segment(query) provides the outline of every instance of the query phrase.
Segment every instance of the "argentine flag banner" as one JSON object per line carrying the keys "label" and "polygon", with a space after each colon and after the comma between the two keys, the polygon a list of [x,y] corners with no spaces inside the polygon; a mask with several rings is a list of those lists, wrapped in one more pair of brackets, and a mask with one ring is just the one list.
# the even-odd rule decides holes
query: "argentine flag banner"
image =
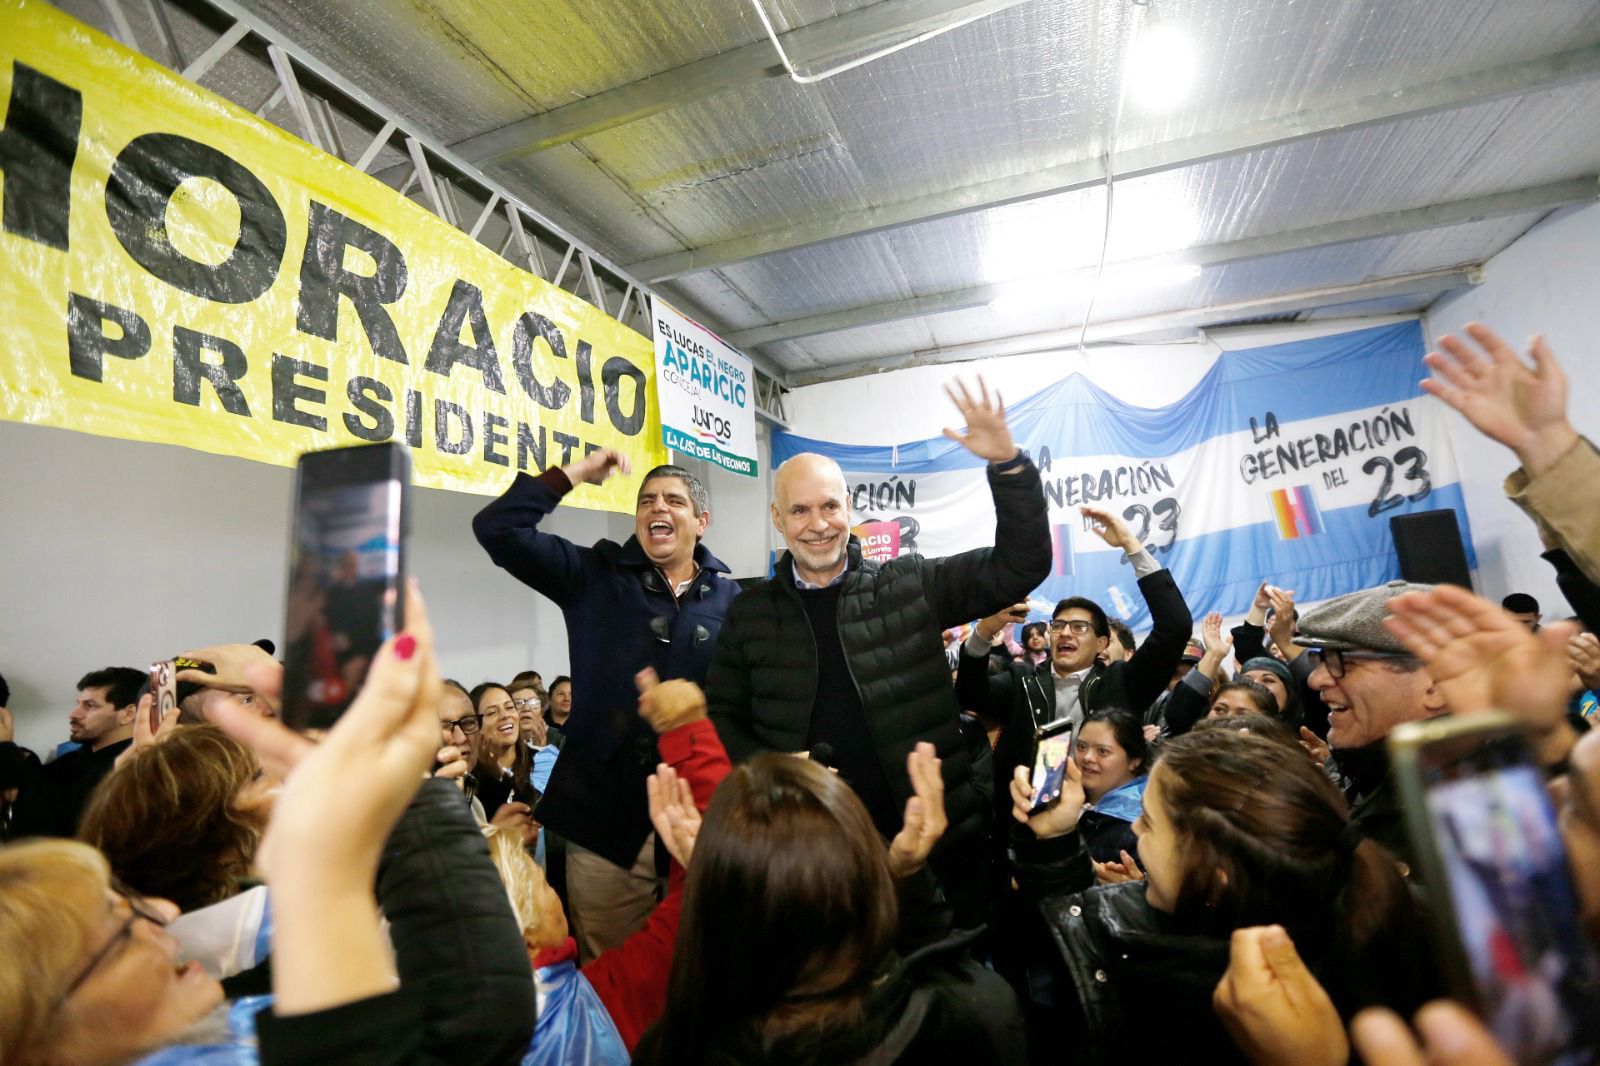
{"label": "argentine flag banner", "polygon": [[[1300,602],[1321,600],[1400,577],[1389,521],[1395,515],[1442,509],[1455,511],[1470,566],[1476,567],[1444,406],[1421,392],[1424,345],[1420,322],[1413,321],[1223,354],[1189,394],[1164,408],[1133,407],[1075,374],[1006,409],[1013,435],[1041,469],[1054,549],[1053,572],[1033,596],[1037,612],[1068,595],[1088,595],[1138,631],[1151,625],[1131,567],[1088,527],[1078,508],[1086,504],[1119,513],[1174,576],[1197,619],[1206,611],[1243,614],[1262,579],[1295,591]],[[911,552],[936,557],[994,544],[994,512],[982,461],[943,437],[886,447],[843,445],[778,432],[773,439],[774,464],[806,451],[835,458],[845,473],[853,525],[868,557],[882,560]]]}

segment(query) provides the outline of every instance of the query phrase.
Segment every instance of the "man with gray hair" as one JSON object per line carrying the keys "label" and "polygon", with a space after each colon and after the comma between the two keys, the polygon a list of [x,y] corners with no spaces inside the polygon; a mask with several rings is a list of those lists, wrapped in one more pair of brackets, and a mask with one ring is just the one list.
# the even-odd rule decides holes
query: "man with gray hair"
{"label": "man with gray hair", "polygon": [[569,490],[629,471],[629,460],[615,449],[604,449],[535,477],[520,472],[506,493],[474,517],[474,533],[494,562],[562,608],[568,632],[572,709],[565,725],[566,743],[536,812],[536,820],[567,840],[567,887],[575,933],[584,961],[620,944],[648,918],[661,887],[644,783],[658,761],[653,730],[639,718],[635,674],[649,666],[662,680],[682,678],[704,685],[716,637],[738,588],[723,564],[700,542],[711,520],[705,488],[686,468],[661,465],[645,473],[638,488],[634,535],[621,545],[607,539],[585,548],[537,527]]}
{"label": "man with gray hair", "polygon": [[942,631],[1024,599],[1049,574],[1052,552],[1039,471],[1013,441],[1001,406],[980,383],[980,395],[947,389],[967,423],[965,435],[947,429],[945,435],[985,462],[996,513],[994,545],[935,560],[911,554],[882,564],[863,558],[860,541],[852,535],[849,496],[839,465],[827,457],[807,453],[790,458],[776,473],[771,518],[787,545],[771,580],[751,587],[733,606],[715,652],[707,689],[710,714],[732,759],[739,762],[765,750],[808,754],[836,770],[861,798],[880,832],[892,838],[912,793],[906,758],[919,741],[932,741],[942,762],[949,827],[933,862],[961,918],[979,916],[982,858],[971,855],[986,819],[962,736],[942,638]]}
{"label": "man with gray hair", "polygon": [[[1329,729],[1326,740],[1333,763],[1344,779],[1352,820],[1365,836],[1374,839],[1415,868],[1386,749],[1386,739],[1397,725],[1444,714],[1449,710],[1442,692],[1425,667],[1383,625],[1389,601],[1405,593],[1427,591],[1431,586],[1397,581],[1332,599],[1302,614],[1294,644],[1312,649],[1316,665],[1307,681],[1328,709]],[[1314,735],[1302,728],[1302,737],[1314,742]]]}

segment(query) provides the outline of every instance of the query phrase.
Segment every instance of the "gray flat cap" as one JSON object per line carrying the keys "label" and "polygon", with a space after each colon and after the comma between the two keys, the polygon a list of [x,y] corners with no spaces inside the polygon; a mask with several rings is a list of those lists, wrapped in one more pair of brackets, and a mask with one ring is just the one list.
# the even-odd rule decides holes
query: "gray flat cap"
{"label": "gray flat cap", "polygon": [[1303,613],[1293,642],[1298,646],[1344,650],[1367,650],[1406,655],[1406,649],[1382,627],[1381,622],[1386,615],[1388,600],[1405,593],[1430,591],[1433,586],[1396,580],[1386,584],[1337,597]]}

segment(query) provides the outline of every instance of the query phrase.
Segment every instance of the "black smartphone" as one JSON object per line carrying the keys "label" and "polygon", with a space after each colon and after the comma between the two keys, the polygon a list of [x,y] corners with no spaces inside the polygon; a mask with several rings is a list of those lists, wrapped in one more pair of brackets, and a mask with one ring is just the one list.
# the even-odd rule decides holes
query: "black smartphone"
{"label": "black smartphone", "polygon": [[1035,755],[1032,778],[1033,800],[1030,815],[1039,813],[1059,799],[1067,773],[1066,763],[1072,756],[1072,722],[1068,719],[1060,719],[1037,730]]}
{"label": "black smartphone", "polygon": [[404,627],[405,540],[410,476],[409,456],[402,445],[391,443],[332,449],[304,454],[298,461],[285,626],[283,721],[298,730],[330,728],[360,691],[372,659],[383,643]]}
{"label": "black smartphone", "polygon": [[1584,937],[1567,854],[1541,769],[1534,763],[1518,723],[1508,715],[1494,714],[1409,723],[1394,730],[1389,743],[1411,838],[1434,906],[1433,937],[1440,966],[1452,995],[1475,1008],[1503,1047],[1520,1063],[1580,1064],[1593,1062],[1600,1038],[1600,962]]}

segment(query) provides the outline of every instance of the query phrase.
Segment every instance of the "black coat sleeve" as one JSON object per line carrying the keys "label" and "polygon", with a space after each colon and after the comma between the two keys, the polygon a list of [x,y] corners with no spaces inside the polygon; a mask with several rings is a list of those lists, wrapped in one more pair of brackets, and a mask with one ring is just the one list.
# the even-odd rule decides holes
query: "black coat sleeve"
{"label": "black coat sleeve", "polygon": [[560,469],[551,469],[536,477],[520,472],[503,495],[483,508],[473,519],[474,535],[494,563],[561,606],[580,595],[588,572],[585,562],[591,549],[580,547],[557,535],[542,531],[537,527],[570,489],[570,483]]}
{"label": "black coat sleeve", "polygon": [[1244,622],[1231,630],[1235,660],[1240,666],[1249,659],[1266,656],[1265,644],[1266,632],[1264,628],[1248,622]]}
{"label": "black coat sleeve", "polygon": [[938,559],[924,560],[925,586],[934,617],[942,630],[984,616],[1025,599],[1050,573],[1052,554],[1046,506],[1038,470],[1029,460],[1017,474],[987,473],[996,511],[994,547],[977,549]]}
{"label": "black coat sleeve", "polygon": [[1201,693],[1187,683],[1179,682],[1165,702],[1165,722],[1168,735],[1172,737],[1180,736],[1189,731],[1197,721],[1205,717],[1209,711],[1208,694]]}
{"label": "black coat sleeve", "polygon": [[1126,662],[1123,672],[1123,682],[1130,709],[1141,714],[1165,691],[1192,635],[1193,618],[1170,571],[1164,568],[1139,580],[1139,586],[1151,613],[1153,627],[1151,633]]}
{"label": "black coat sleeve", "polygon": [[1542,556],[1555,569],[1558,585],[1572,609],[1590,632],[1600,632],[1600,587],[1579,569],[1564,549],[1556,548],[1544,552]]}
{"label": "black coat sleeve", "polygon": [[970,656],[963,643],[958,652],[958,664],[955,688],[957,700],[962,710],[970,711],[991,723],[1004,725],[1010,721],[1016,696],[1016,684],[1015,671],[1010,669],[994,675],[989,674],[989,656]]}
{"label": "black coat sleeve", "polygon": [[1062,836],[1039,840],[1025,827],[1015,824],[1011,830],[1010,856],[1012,872],[1023,900],[1031,904],[1047,896],[1080,892],[1095,884],[1093,870],[1082,834],[1075,831]]}
{"label": "black coat sleeve", "polygon": [[262,1066],[281,1064],[397,1064],[516,1063],[526,1051],[532,1036],[537,1011],[531,967],[517,922],[481,834],[457,788],[449,781],[430,779],[423,784],[386,844],[378,872],[377,899],[389,924],[401,985],[400,991],[322,1011],[279,1018],[264,1010],[257,1018]]}

